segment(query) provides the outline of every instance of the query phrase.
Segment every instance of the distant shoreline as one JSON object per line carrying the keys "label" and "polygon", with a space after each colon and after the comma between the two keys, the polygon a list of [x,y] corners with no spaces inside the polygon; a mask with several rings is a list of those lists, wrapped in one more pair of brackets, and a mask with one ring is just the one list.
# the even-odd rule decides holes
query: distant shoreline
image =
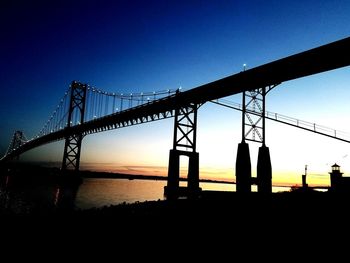
{"label": "distant shoreline", "polygon": [[[113,172],[108,172],[88,170],[81,170],[77,173],[83,178],[96,178],[117,179],[140,180],[159,180],[166,181],[168,177],[164,176],[135,174],[129,174]],[[63,172],[57,167],[52,167],[38,163],[29,163],[25,162],[19,163],[14,164],[14,163],[0,163],[0,169],[4,171],[11,170],[11,169],[18,170],[23,171],[21,172],[27,171],[31,171],[30,174],[33,175],[38,173],[39,171],[45,173],[45,171],[50,171],[51,174],[60,174]],[[200,182],[211,183],[215,183],[236,184],[232,181],[209,179],[199,179]],[[179,180],[187,182],[187,178],[180,177]],[[68,172],[73,172],[72,170]]]}
{"label": "distant shoreline", "polygon": [[[141,175],[136,175],[119,173],[107,172],[100,172],[84,170],[80,171],[80,175],[84,178],[103,178],[114,179],[143,180],[163,180],[163,181],[167,180],[167,177],[163,176]],[[235,184],[235,182],[226,181],[222,180],[204,179],[199,179],[200,182],[211,183],[220,183],[231,184]],[[180,181],[187,181],[187,178],[180,178]]]}

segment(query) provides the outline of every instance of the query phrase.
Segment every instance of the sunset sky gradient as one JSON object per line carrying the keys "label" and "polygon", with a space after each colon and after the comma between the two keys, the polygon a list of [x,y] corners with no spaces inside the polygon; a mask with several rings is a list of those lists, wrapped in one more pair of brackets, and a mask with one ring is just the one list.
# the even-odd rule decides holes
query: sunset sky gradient
{"label": "sunset sky gradient", "polygon": [[[4,154],[15,130],[23,130],[29,138],[35,135],[42,127],[72,81],[77,80],[110,92],[142,92],[179,88],[190,89],[211,81],[240,72],[245,63],[250,68],[350,36],[350,2],[345,0],[335,1],[173,1],[80,1],[8,1],[0,4],[1,49],[0,72],[1,89],[0,118],[0,153]],[[88,136],[84,138],[82,152],[82,168],[159,175],[166,175],[169,150],[172,146],[173,120],[169,119]],[[268,121],[266,142],[271,154],[274,183],[292,184],[300,183],[305,163],[309,168],[309,183],[328,184],[330,167],[336,161],[346,175],[350,175],[350,144]],[[350,132],[350,67],[336,70],[283,83],[267,96],[267,110],[279,113],[344,131]],[[203,178],[228,178],[233,180],[237,146],[241,139],[241,113],[208,103],[200,108],[198,119],[198,144],[197,149],[200,154],[200,173]],[[57,162],[62,160],[63,142],[56,142],[33,150],[23,155],[23,160],[47,162]],[[259,144],[250,143],[253,175],[255,171]],[[234,95],[230,99],[241,104],[241,95]]]}

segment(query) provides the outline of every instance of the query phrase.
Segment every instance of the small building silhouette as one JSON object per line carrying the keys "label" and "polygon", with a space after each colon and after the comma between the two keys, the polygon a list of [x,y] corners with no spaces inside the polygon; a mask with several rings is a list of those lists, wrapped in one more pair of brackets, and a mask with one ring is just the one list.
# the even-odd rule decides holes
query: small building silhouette
{"label": "small building silhouette", "polygon": [[335,164],[330,167],[332,167],[332,171],[328,174],[330,174],[330,187],[329,191],[337,193],[349,193],[350,195],[350,177],[343,177],[343,173],[340,170],[340,166],[335,163]]}
{"label": "small building silhouette", "polygon": [[305,165],[305,174],[302,175],[302,187],[303,189],[307,189],[308,188],[308,184],[306,183],[307,169],[307,165]]}

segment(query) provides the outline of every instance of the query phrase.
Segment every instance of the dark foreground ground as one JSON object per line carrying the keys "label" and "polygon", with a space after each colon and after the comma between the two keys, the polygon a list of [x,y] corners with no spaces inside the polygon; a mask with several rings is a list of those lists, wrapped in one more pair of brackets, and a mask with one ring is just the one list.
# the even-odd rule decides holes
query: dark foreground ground
{"label": "dark foreground ground", "polygon": [[260,195],[256,192],[249,195],[240,195],[230,192],[210,192],[208,191],[201,194],[198,198],[194,199],[181,198],[176,200],[169,200],[149,201],[137,203],[106,206],[101,208],[95,208],[84,210],[71,209],[66,207],[57,207],[53,209],[40,209],[34,210],[30,213],[14,213],[10,211],[2,210],[0,215],[3,217],[36,218],[34,217],[59,218],[72,218],[88,220],[101,220],[130,223],[144,221],[159,221],[159,223],[175,220],[179,220],[179,223],[185,222],[189,223],[199,221],[203,222],[212,220],[217,221],[219,220],[237,222],[260,221],[260,222],[274,220],[301,221],[306,218],[311,218],[316,221],[320,222],[329,218],[339,218],[339,223],[350,217],[349,211],[350,205],[350,196],[326,193],[310,192],[309,193],[295,192],[275,193],[271,195]]}
{"label": "dark foreground ground", "polygon": [[[350,195],[340,195],[310,191],[300,191],[260,195],[256,193],[249,195],[240,195],[224,192],[204,192],[196,199],[183,199],[126,204],[86,210],[77,210],[68,204],[52,206],[55,196],[47,203],[39,201],[46,198],[48,193],[43,192],[43,197],[33,201],[40,204],[33,209],[20,212],[5,208],[8,203],[6,189],[13,190],[11,182],[3,190],[0,200],[4,206],[0,210],[0,234],[2,258],[13,261],[33,258],[36,262],[41,259],[46,262],[58,259],[62,261],[82,261],[86,260],[100,262],[131,262],[135,261],[150,262],[158,261],[174,262],[186,262],[190,260],[210,262],[248,262],[256,260],[267,262],[273,261],[284,262],[303,260],[341,262],[347,257],[348,237],[350,233]],[[34,171],[37,177],[34,181],[43,183],[45,187],[50,186],[49,192],[54,192],[57,182],[61,189],[79,184],[79,180],[57,181],[57,170],[48,171],[29,167],[21,170],[27,175]],[[22,177],[20,172],[18,177],[12,177],[12,183],[16,183],[16,190],[29,187],[42,191],[43,187],[33,182],[33,178]],[[6,169],[1,171],[0,179],[2,184],[6,185]]]}
{"label": "dark foreground ground", "polygon": [[[195,256],[199,255],[205,258],[207,254],[215,251],[214,257],[210,262],[218,262],[216,257],[235,257],[239,252],[250,259],[249,251],[259,258],[258,250],[264,248],[260,253],[269,254],[267,260],[283,250],[283,258],[301,247],[317,246],[317,255],[329,250],[328,244],[348,244],[341,241],[350,234],[349,228],[350,222],[348,198],[343,196],[333,196],[323,193],[288,193],[274,194],[270,196],[260,196],[256,194],[249,196],[239,196],[235,194],[221,193],[212,193],[195,200],[157,201],[119,205],[87,210],[57,210],[32,214],[18,215],[4,214],[0,215],[2,227],[2,237],[9,236],[15,239],[14,244],[25,241],[37,243],[31,238],[39,239],[41,243],[49,245],[54,242],[57,247],[63,246],[80,255],[80,252],[86,255],[98,247],[102,254],[106,252],[112,255],[123,253],[129,249],[128,256],[149,256],[151,260],[160,247],[167,249],[178,256],[185,251]],[[77,251],[76,246],[83,244],[83,249]],[[140,254],[140,247],[148,250]]]}
{"label": "dark foreground ground", "polygon": [[345,218],[349,217],[350,200],[349,196],[310,192],[311,193],[275,193],[269,196],[260,195],[256,193],[247,196],[226,192],[203,192],[201,196],[197,199],[185,199],[147,202],[131,204],[124,204],[120,205],[74,212],[74,215],[84,217],[114,217],[119,220],[123,220],[156,219],[160,220],[185,219],[189,222],[199,220],[225,220],[246,222],[250,220],[255,221],[261,221],[277,218],[284,218],[287,220],[297,220],[308,217],[312,217],[320,221],[330,216],[334,218]]}
{"label": "dark foreground ground", "polygon": [[[332,253],[332,259],[342,251],[339,246],[347,247],[347,238],[350,233],[349,196],[312,192],[294,192],[278,193],[267,196],[260,195],[256,193],[244,196],[231,193],[205,192],[197,199],[185,199],[147,202],[119,205],[86,210],[75,210],[68,207],[57,207],[53,209],[40,209],[24,214],[12,213],[6,210],[0,212],[1,239],[6,244],[2,246],[2,251],[11,251],[11,259],[24,253],[34,258],[43,257],[49,251],[49,260],[60,256],[64,260],[75,255],[77,260],[84,258],[91,260],[91,254],[99,262],[114,260],[119,262],[138,260],[153,262],[157,258],[162,261],[175,261],[186,262],[189,255],[198,262],[198,257],[207,262],[250,261],[255,258],[262,262],[262,258],[287,262],[292,254],[297,258],[306,253],[300,251],[306,250],[311,261],[317,255],[323,257],[325,253]],[[330,245],[336,247],[333,254]]]}
{"label": "dark foreground ground", "polygon": [[[101,231],[109,231],[113,229],[117,231],[127,231],[131,229],[159,229],[166,231],[177,229],[194,229],[203,229],[215,231],[238,231],[245,229],[254,232],[277,229],[284,233],[293,234],[299,233],[303,229],[307,231],[311,229],[316,229],[322,233],[334,229],[348,229],[350,224],[349,210],[350,206],[350,195],[319,192],[313,191],[296,191],[264,195],[253,193],[249,195],[240,195],[230,192],[203,192],[198,198],[190,199],[167,200],[118,205],[86,210],[76,210],[72,205],[59,205],[52,207],[53,199],[50,206],[43,203],[35,209],[22,213],[15,212],[4,207],[0,208],[0,218],[2,223],[6,222],[20,226],[31,221],[38,225],[64,226],[81,229],[85,226],[89,229],[101,229]],[[48,176],[47,170],[35,169],[37,176],[46,180],[45,185],[57,185],[48,181],[56,179],[57,171],[51,169],[52,175]],[[63,187],[79,184],[79,180],[67,182],[62,181],[61,186],[61,192]],[[37,187],[21,177],[19,181],[24,183],[25,187]],[[26,167],[25,173],[32,168]],[[7,179],[2,176],[2,183]]]}

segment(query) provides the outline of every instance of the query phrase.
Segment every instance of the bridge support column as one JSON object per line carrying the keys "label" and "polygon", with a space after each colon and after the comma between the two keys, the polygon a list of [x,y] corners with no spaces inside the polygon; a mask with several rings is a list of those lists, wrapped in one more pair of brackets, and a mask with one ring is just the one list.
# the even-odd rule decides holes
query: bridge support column
{"label": "bridge support column", "polygon": [[80,133],[76,134],[70,134],[70,126],[78,125],[84,122],[84,118],[86,98],[87,86],[86,84],[83,84],[73,81],[71,87],[70,103],[69,106],[67,127],[65,129],[66,131],[65,144],[62,165],[62,170],[67,170],[72,169],[78,172],[79,168],[80,162],[81,144],[84,135]]}
{"label": "bridge support column", "polygon": [[168,173],[167,185],[165,191],[166,197],[172,199],[172,198],[176,198],[178,197],[179,187],[180,167],[180,155],[178,151],[174,149],[170,150],[169,158]]}
{"label": "bridge support column", "polygon": [[196,193],[199,189],[199,153],[197,152],[191,152],[189,155],[188,177],[188,184],[189,192],[193,194],[197,194]]}
{"label": "bridge support column", "polygon": [[236,162],[236,189],[237,193],[250,193],[251,191],[251,163],[249,150],[249,146],[246,142],[242,142],[238,144],[238,148]]}
{"label": "bridge support column", "polygon": [[272,169],[270,155],[268,146],[262,145],[259,149],[257,167],[257,181],[258,191],[259,193],[268,194],[272,193]]}
{"label": "bridge support column", "polygon": [[[183,195],[190,197],[197,197],[200,191],[199,182],[199,153],[196,152],[196,143],[197,121],[197,114],[198,104],[189,104],[189,105],[181,107],[175,110],[174,127],[174,135],[173,148],[170,152],[169,160],[167,185],[164,192],[168,199],[173,199]],[[179,187],[180,173],[180,156],[186,156],[189,158],[187,179],[188,181],[187,187]]]}

